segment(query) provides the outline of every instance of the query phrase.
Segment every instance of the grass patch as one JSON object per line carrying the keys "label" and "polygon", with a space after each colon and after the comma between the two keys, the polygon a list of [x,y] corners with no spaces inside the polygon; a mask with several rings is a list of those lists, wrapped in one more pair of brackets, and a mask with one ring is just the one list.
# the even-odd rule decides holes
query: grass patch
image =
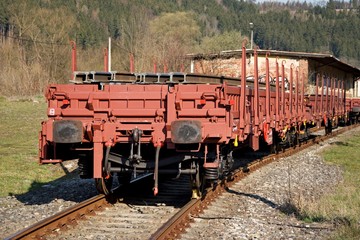
{"label": "grass patch", "polygon": [[330,238],[333,239],[360,239],[360,134],[359,130],[351,130],[354,131],[351,137],[343,137],[338,141],[330,145],[330,147],[326,148],[322,154],[326,162],[341,166],[344,170],[344,181],[336,188],[334,192],[324,197],[319,201],[303,209],[300,215],[303,220],[310,221],[324,220],[333,222],[335,225],[340,226],[335,235]]}
{"label": "grass patch", "polygon": [[331,239],[336,240],[342,240],[347,239],[352,240],[356,240],[360,239],[360,227],[353,224],[349,225],[351,226],[344,226],[340,227],[336,233],[331,237]]}
{"label": "grass patch", "polygon": [[52,165],[39,165],[37,161],[38,153],[38,134],[40,130],[41,123],[46,117],[46,104],[44,99],[35,98],[34,100],[24,99],[10,100],[0,97],[0,176],[0,196],[6,196],[12,194],[21,194],[27,192],[31,189],[58,178],[63,175],[62,171]]}

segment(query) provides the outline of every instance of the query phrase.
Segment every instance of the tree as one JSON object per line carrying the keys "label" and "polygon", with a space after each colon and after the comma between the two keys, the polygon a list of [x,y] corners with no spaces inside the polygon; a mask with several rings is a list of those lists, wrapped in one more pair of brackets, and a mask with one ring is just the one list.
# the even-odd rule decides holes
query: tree
{"label": "tree", "polygon": [[141,6],[137,7],[132,5],[133,6],[127,6],[126,11],[130,12],[137,12],[137,14],[129,14],[120,19],[120,38],[116,41],[114,41],[114,53],[116,52],[118,54],[113,54],[114,58],[114,64],[118,64],[120,69],[130,70],[129,65],[129,55],[134,56],[135,60],[135,71],[149,71],[150,64],[147,65],[148,59],[146,59],[148,55],[149,48],[153,48],[149,43],[150,39],[149,26],[149,22],[153,15],[145,7]]}
{"label": "tree", "polygon": [[249,44],[249,38],[247,37],[242,36],[240,32],[238,31],[232,31],[228,32],[224,32],[223,34],[216,35],[212,37],[204,37],[200,46],[201,51],[205,53],[217,53],[224,50],[230,50],[239,49],[242,47],[242,43],[243,39],[247,39]]}
{"label": "tree", "polygon": [[183,56],[190,52],[199,41],[200,33],[200,29],[195,19],[195,14],[188,12],[176,12],[174,13],[165,13],[150,22],[150,29],[153,42],[153,53],[158,62],[166,64],[169,69],[174,71],[179,70],[180,67],[184,62]]}
{"label": "tree", "polygon": [[34,92],[42,92],[45,85],[49,82],[63,81],[68,79],[70,67],[70,58],[69,35],[74,28],[75,24],[75,19],[71,13],[65,8],[61,7],[54,9],[43,8],[25,1],[20,3],[14,3],[8,7],[11,13],[10,22],[16,29],[16,37],[18,44],[17,49],[19,53],[18,63],[19,67],[13,71],[23,71],[23,77],[22,81],[26,82],[28,90]]}

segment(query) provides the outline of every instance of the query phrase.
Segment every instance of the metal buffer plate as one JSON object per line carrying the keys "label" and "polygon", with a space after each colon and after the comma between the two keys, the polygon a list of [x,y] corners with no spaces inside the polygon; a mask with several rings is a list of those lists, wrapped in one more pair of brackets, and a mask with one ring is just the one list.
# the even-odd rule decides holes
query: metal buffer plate
{"label": "metal buffer plate", "polygon": [[55,121],[53,124],[53,130],[54,142],[59,143],[75,143],[80,142],[82,141],[83,133],[82,121],[70,120],[61,120],[59,121]]}
{"label": "metal buffer plate", "polygon": [[188,120],[180,120],[176,121],[173,121],[171,125],[171,139],[173,143],[180,144],[187,144],[198,143],[202,141],[201,123],[200,121]]}

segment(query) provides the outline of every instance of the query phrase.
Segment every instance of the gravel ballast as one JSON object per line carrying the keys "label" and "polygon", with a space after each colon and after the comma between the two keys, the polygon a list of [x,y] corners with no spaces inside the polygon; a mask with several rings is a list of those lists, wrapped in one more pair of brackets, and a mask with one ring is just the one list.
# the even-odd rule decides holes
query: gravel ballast
{"label": "gravel ballast", "polygon": [[211,207],[198,217],[194,219],[191,229],[182,235],[182,239],[327,239],[331,233],[335,229],[333,224],[327,222],[319,223],[307,223],[297,220],[294,206],[300,207],[315,201],[325,194],[331,191],[342,179],[342,170],[338,166],[326,164],[318,153],[337,139],[331,139],[289,157],[280,159],[254,172],[228,189],[220,198],[215,201]]}

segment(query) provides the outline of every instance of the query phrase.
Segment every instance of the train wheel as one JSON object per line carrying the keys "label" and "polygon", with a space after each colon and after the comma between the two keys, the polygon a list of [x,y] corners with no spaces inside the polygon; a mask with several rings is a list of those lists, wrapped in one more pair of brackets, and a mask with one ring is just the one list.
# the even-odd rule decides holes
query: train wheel
{"label": "train wheel", "polygon": [[110,177],[106,179],[107,178],[96,178],[95,181],[95,185],[98,192],[102,194],[108,195],[112,192],[111,188],[112,188],[113,181],[113,177],[111,175]]}
{"label": "train wheel", "polygon": [[298,135],[296,131],[295,131],[291,133],[291,140],[292,138],[291,145],[294,149],[295,148],[298,146],[299,142]]}
{"label": "train wheel", "polygon": [[331,134],[332,130],[332,120],[329,118],[326,119],[325,131],[325,135]]}
{"label": "train wheel", "polygon": [[270,153],[273,154],[277,154],[280,150],[280,145],[278,135],[275,131],[274,129],[272,133],[273,139],[272,144],[268,146],[270,146]]}
{"label": "train wheel", "polygon": [[277,154],[279,151],[279,144],[277,142],[273,142],[270,146],[270,153],[273,154]]}

